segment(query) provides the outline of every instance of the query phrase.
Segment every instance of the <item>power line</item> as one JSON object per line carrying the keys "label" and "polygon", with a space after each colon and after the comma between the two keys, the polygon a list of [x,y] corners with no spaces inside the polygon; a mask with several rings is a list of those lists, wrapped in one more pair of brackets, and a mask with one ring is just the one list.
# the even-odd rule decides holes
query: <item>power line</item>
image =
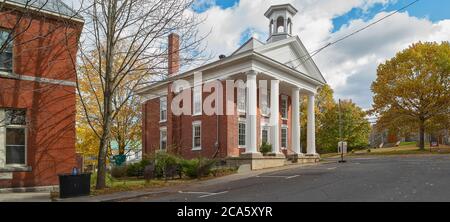
{"label": "power line", "polygon": [[[316,50],[314,50],[308,58],[297,66],[294,68],[296,69],[310,59],[325,49],[344,40],[365,30],[396,14],[404,10],[420,1],[421,0],[416,0],[406,5],[387,15],[353,32],[349,34],[330,43],[329,43],[322,47]],[[297,60],[301,58],[302,57],[295,59]]]}

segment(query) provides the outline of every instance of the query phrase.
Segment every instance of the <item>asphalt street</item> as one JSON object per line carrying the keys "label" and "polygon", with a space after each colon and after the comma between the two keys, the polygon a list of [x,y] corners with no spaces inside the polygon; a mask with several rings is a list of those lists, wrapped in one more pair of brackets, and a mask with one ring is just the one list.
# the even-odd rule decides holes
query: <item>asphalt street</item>
{"label": "asphalt street", "polygon": [[450,201],[450,155],[432,155],[426,156],[356,157],[349,159],[347,163],[339,164],[336,159],[330,163],[278,171],[213,185],[197,187],[191,190],[181,190],[168,193],[157,194],[126,200],[136,202],[168,202],[172,201],[183,202],[304,202],[334,202],[349,201],[353,202],[378,201],[388,202],[429,201]]}

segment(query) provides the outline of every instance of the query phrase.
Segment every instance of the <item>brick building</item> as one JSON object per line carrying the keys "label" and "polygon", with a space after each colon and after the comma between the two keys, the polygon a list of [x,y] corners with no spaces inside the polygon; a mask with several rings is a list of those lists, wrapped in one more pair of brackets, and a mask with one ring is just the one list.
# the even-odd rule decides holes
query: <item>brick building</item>
{"label": "brick building", "polygon": [[7,0],[0,3],[0,111],[0,188],[11,187],[30,187],[49,186],[58,184],[58,174],[71,172],[72,168],[76,166],[75,150],[76,74],[74,63],[77,51],[77,45],[84,22],[73,10],[59,0],[49,1]]}
{"label": "brick building", "polygon": [[[160,151],[170,150],[187,158],[202,157],[213,158],[240,157],[250,159],[261,159],[259,149],[264,142],[272,145],[273,158],[284,158],[291,153],[301,156],[318,157],[315,147],[315,130],[314,101],[317,90],[326,82],[298,36],[292,36],[292,18],[298,12],[291,4],[273,6],[264,14],[270,20],[269,39],[264,43],[252,38],[228,57],[222,56],[219,60],[183,73],[179,73],[179,37],[175,34],[169,35],[169,67],[167,80],[142,88],[137,92],[144,98],[143,111],[143,153],[150,155]],[[300,96],[308,96],[308,134],[306,150],[300,147]],[[215,114],[208,114],[203,107],[211,97],[217,97],[212,104],[222,104],[222,114],[219,108]],[[190,114],[176,115],[173,109],[182,106],[173,106],[173,104],[191,105]],[[176,98],[186,91],[187,99],[180,103]],[[223,87],[212,88],[205,86],[212,82]],[[236,87],[228,87],[228,81],[234,82]],[[198,75],[202,76],[199,84],[195,79]],[[238,84],[236,80],[245,82],[243,86]],[[178,86],[185,81],[189,86]]]}

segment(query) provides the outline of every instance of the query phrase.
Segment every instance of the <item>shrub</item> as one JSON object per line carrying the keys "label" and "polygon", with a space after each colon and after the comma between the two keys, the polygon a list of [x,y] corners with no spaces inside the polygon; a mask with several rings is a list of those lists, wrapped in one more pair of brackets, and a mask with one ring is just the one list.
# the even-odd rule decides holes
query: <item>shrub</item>
{"label": "shrub", "polygon": [[127,170],[126,170],[128,178],[129,177],[136,177],[140,176],[140,173],[143,169],[140,162],[136,162],[138,163],[134,163],[127,165]]}
{"label": "shrub", "polygon": [[155,164],[155,176],[159,178],[164,177],[165,173],[165,170],[172,167],[173,166],[181,164],[182,161],[181,160],[178,156],[171,154],[163,152],[159,152],[153,157],[152,158]]}
{"label": "shrub", "polygon": [[263,142],[260,148],[260,152],[265,155],[268,153],[270,153],[272,150],[272,145],[269,144],[264,142],[264,144]]}
{"label": "shrub", "polygon": [[216,161],[202,158],[198,158],[196,159],[188,160],[184,160],[182,164],[183,173],[187,176],[191,178],[199,178],[210,175],[212,167],[215,165]]}
{"label": "shrub", "polygon": [[127,166],[114,166],[111,170],[111,176],[114,178],[122,178],[127,176]]}

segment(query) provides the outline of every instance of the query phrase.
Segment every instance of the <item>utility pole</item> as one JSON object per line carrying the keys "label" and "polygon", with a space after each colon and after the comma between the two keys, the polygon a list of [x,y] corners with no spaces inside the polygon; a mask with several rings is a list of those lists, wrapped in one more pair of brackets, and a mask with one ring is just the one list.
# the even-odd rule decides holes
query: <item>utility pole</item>
{"label": "utility pole", "polygon": [[346,160],[344,160],[344,145],[342,133],[342,120],[341,103],[341,99],[339,99],[339,104],[338,108],[339,114],[339,145],[341,153],[341,161],[340,159],[339,163],[346,163]]}

